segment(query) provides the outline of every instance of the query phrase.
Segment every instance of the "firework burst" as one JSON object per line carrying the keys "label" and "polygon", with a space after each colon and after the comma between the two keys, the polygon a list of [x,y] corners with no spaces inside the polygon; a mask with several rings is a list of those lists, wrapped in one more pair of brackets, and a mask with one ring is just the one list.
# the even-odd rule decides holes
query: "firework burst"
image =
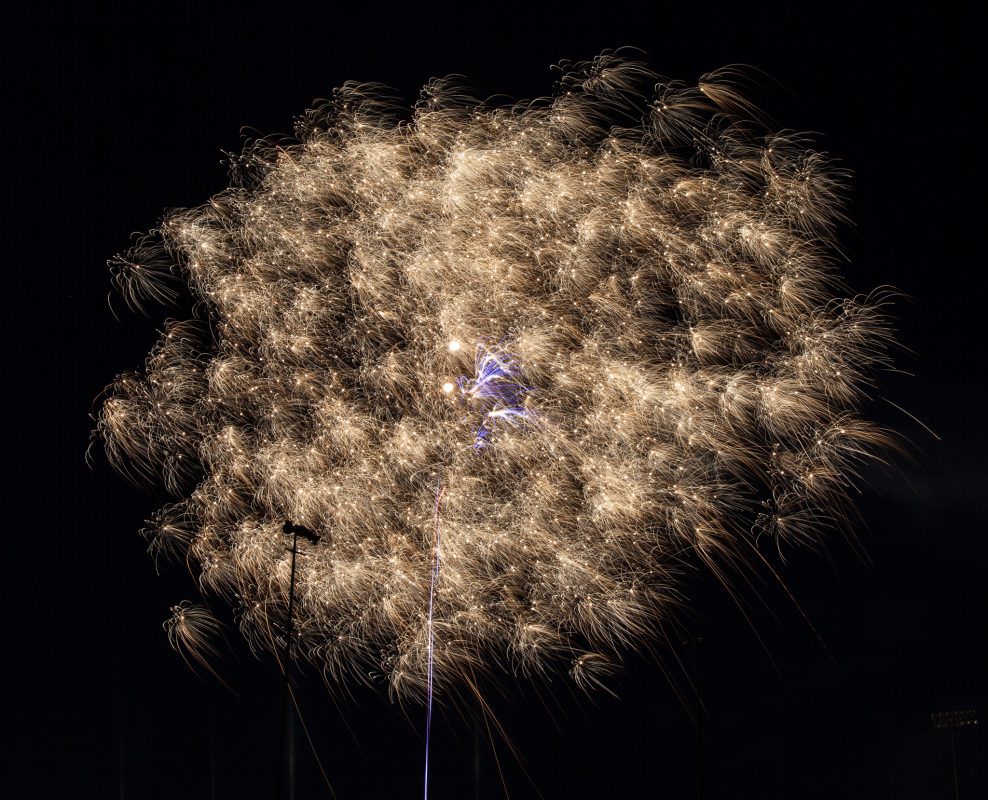
{"label": "firework burst", "polygon": [[[675,608],[677,569],[691,556],[718,572],[745,558],[759,535],[813,541],[844,515],[856,468],[886,437],[856,411],[871,370],[885,362],[890,334],[875,298],[842,299],[833,246],[844,174],[798,136],[766,133],[728,81],[709,75],[696,87],[662,82],[638,61],[607,53],[590,62],[565,66],[554,97],[503,107],[487,106],[449,79],[430,82],[408,119],[380,87],[348,83],[298,122],[295,144],[256,142],[233,162],[234,185],[199,208],[174,212],[130,253],[111,262],[115,284],[132,305],[173,299],[184,282],[195,300],[195,320],[168,323],[142,374],[122,375],[110,389],[97,422],[110,459],[135,477],[161,481],[178,499],[157,515],[149,532],[156,552],[183,554],[205,591],[235,605],[243,633],[258,650],[285,652],[291,566],[286,520],[318,534],[297,544],[292,654],[309,660],[333,680],[386,681],[395,695],[420,697],[494,668],[535,675],[564,667],[581,686],[593,687],[613,670],[623,650],[643,645]],[[179,605],[169,634],[188,650],[215,626],[211,618]],[[438,515],[442,513],[442,570],[438,571]]]}

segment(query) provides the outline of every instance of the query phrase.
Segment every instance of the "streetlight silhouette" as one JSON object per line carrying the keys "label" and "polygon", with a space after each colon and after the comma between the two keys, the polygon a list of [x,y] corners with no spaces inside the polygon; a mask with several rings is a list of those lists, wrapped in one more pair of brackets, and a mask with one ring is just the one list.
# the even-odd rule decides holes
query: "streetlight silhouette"
{"label": "streetlight silhouette", "polygon": [[948,730],[950,735],[954,792],[955,800],[959,799],[959,787],[955,740],[955,730],[960,728],[977,726],[978,722],[975,709],[957,710],[931,713],[931,722],[935,730]]}

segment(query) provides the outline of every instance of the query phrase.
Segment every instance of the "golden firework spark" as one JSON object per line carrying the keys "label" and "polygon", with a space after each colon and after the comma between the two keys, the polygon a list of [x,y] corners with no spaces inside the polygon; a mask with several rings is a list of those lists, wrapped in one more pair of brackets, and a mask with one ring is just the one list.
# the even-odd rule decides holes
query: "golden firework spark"
{"label": "golden firework spark", "polygon": [[[623,650],[645,643],[676,605],[676,572],[690,553],[719,574],[750,552],[758,535],[813,540],[844,512],[857,465],[887,439],[855,411],[872,368],[885,362],[890,334],[877,300],[841,298],[833,248],[844,174],[798,136],[766,134],[724,76],[707,75],[696,88],[658,81],[643,62],[606,53],[591,62],[567,66],[554,97],[499,108],[479,101],[450,79],[430,82],[408,120],[379,86],[347,84],[299,121],[294,144],[256,142],[234,162],[235,184],[199,208],[170,213],[154,236],[112,263],[115,283],[132,305],[175,298],[178,281],[186,281],[196,302],[196,319],[169,323],[142,373],[119,377],[102,408],[98,426],[112,462],[134,475],[162,481],[180,500],[157,515],[151,534],[157,552],[186,551],[204,590],[234,602],[244,636],[258,649],[284,652],[291,565],[286,519],[319,535],[298,546],[293,649],[335,680],[386,681],[397,696],[423,696],[431,656],[439,688],[497,667],[533,676],[565,666],[579,685],[592,687],[613,670]],[[181,606],[170,632],[189,650],[208,631]],[[442,567],[432,587],[435,513],[442,513]]]}

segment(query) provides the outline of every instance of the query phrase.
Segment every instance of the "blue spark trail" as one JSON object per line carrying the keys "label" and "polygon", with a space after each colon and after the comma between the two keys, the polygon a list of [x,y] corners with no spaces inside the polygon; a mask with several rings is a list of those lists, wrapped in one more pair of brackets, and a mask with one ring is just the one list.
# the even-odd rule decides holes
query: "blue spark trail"
{"label": "blue spark trail", "polygon": [[505,352],[480,344],[477,348],[476,364],[474,377],[461,376],[456,380],[463,399],[479,404],[485,411],[481,424],[475,434],[473,447],[478,450],[488,446],[497,422],[502,421],[511,425],[533,418],[533,413],[524,406],[525,395],[532,389],[519,382],[520,368],[515,358]]}
{"label": "blue spark trail", "polygon": [[[490,446],[496,425],[501,422],[512,426],[535,419],[535,413],[524,406],[526,394],[533,389],[520,383],[521,371],[516,358],[498,348],[488,347],[481,343],[477,347],[474,377],[462,376],[457,378],[461,399],[476,411],[483,411],[481,423],[474,435],[473,450],[478,451]],[[433,557],[427,619],[427,698],[425,752],[424,798],[428,798],[429,755],[431,731],[434,667],[434,638],[433,615],[435,591],[440,571],[440,501],[445,490],[441,485],[441,477],[437,480],[434,513]]]}
{"label": "blue spark trail", "polygon": [[434,515],[433,565],[431,575],[428,611],[428,641],[427,652],[428,656],[427,673],[427,701],[424,786],[424,798],[427,800],[428,795],[429,748],[431,729],[433,690],[434,639],[433,618],[433,607],[435,588],[439,576],[440,564],[440,524],[439,511],[441,498],[444,490],[441,486],[441,477],[437,482]]}

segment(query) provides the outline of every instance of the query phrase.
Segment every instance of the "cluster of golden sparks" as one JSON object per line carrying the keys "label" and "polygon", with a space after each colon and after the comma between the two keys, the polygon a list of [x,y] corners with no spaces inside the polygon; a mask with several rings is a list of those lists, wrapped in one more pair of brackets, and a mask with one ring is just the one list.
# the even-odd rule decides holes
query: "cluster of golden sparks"
{"label": "cluster of golden sparks", "polygon": [[[178,500],[160,511],[148,530],[153,550],[185,557],[205,593],[230,600],[244,635],[257,650],[286,652],[292,551],[286,520],[316,534],[298,541],[291,651],[337,681],[386,682],[397,697],[424,697],[432,654],[437,688],[475,682],[480,673],[504,669],[532,676],[565,668],[582,687],[595,686],[629,648],[645,647],[681,602],[676,581],[684,566],[702,564],[718,573],[752,555],[759,537],[811,541],[846,514],[857,466],[887,438],[856,412],[872,370],[886,361],[890,336],[878,298],[841,298],[834,241],[844,175],[802,138],[765,132],[729,81],[708,75],[695,87],[661,82],[642,62],[606,53],[591,62],[566,65],[554,96],[508,106],[483,103],[451,79],[430,82],[408,117],[380,86],[348,84],[300,120],[292,143],[264,141],[250,145],[234,164],[234,185],[201,207],[168,214],[159,230],[112,263],[115,283],[132,304],[173,300],[186,282],[194,302],[193,320],[169,322],[142,373],[120,376],[102,406],[98,427],[111,460],[135,476],[161,482]],[[479,406],[471,390],[484,353],[509,361],[518,384],[517,417],[481,426],[494,405]],[[174,642],[193,647],[216,623],[203,608],[181,604],[168,628]],[[430,620],[430,588],[440,516],[443,540]]]}

